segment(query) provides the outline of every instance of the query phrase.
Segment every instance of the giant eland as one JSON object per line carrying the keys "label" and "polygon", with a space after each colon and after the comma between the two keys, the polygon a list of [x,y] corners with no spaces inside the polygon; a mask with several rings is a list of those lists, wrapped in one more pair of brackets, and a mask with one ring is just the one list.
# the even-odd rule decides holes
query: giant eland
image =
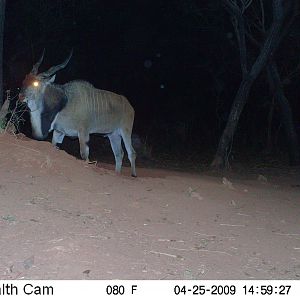
{"label": "giant eland", "polygon": [[55,73],[65,67],[68,63],[72,55],[72,51],[64,62],[58,65],[52,67],[48,70],[38,74],[38,69],[42,62],[44,57],[44,52],[39,60],[33,67],[30,73],[26,75],[19,96],[19,100],[25,103],[29,109],[32,128],[33,137],[39,140],[43,140],[47,138],[49,132],[53,131],[52,145],[56,146],[63,142],[64,136],[79,137],[80,153],[83,160],[88,160],[89,156],[89,135],[95,133],[103,134],[109,138],[112,149],[115,159],[115,171],[120,174],[124,153],[122,147],[122,138],[131,164],[131,175],[136,177],[135,160],[136,156],[135,151],[132,145],[131,137],[135,111],[127,99],[123,96],[109,91],[98,89],[88,82],[81,80],[75,80],[62,85],[54,83],[55,79]]}

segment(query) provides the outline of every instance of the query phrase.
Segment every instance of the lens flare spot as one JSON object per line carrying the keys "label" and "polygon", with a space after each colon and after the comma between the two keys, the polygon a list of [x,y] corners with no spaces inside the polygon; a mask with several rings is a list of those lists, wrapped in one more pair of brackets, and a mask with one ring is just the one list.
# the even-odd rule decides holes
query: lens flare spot
{"label": "lens flare spot", "polygon": [[38,87],[39,86],[39,82],[38,81],[34,81],[33,84],[34,87]]}

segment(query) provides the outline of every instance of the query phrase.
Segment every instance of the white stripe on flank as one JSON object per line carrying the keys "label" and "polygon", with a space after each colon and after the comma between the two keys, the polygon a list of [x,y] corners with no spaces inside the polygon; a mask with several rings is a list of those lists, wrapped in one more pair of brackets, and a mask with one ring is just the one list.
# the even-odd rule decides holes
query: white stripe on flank
{"label": "white stripe on flank", "polygon": [[94,90],[95,103],[94,112],[95,124],[97,124],[98,120],[98,100],[97,95],[98,97],[96,90]]}
{"label": "white stripe on flank", "polygon": [[[105,92],[102,92],[102,96],[103,98],[101,102],[102,113],[103,111],[104,113],[104,108],[105,96]],[[105,125],[105,120],[103,120],[102,121]],[[104,117],[104,114],[101,115]]]}
{"label": "white stripe on flank", "polygon": [[88,94],[85,98],[84,95],[84,93],[82,93],[81,88],[78,88],[79,99],[79,103],[74,104],[76,105],[80,103],[80,102],[84,104],[82,105],[86,106],[81,108],[84,110],[87,109],[88,112],[88,102],[87,100],[88,96],[87,98]]}
{"label": "white stripe on flank", "polygon": [[107,92],[107,95],[105,103],[105,122],[106,126],[109,121],[107,113],[108,113],[108,107],[109,95]]}
{"label": "white stripe on flank", "polygon": [[94,118],[94,122],[95,121],[95,117],[96,107],[96,101],[95,94],[95,90],[92,91],[93,101],[93,109],[91,113]]}
{"label": "white stripe on flank", "polygon": [[99,105],[99,93],[96,94],[97,109],[95,112],[95,113],[97,117],[96,118],[96,122],[100,123],[98,122],[100,122],[100,118]]}
{"label": "white stripe on flank", "polygon": [[81,97],[83,97],[83,100],[86,102],[87,112],[90,112],[89,93],[88,95],[89,91],[85,91]]}
{"label": "white stripe on flank", "polygon": [[93,90],[93,112],[97,111],[96,110],[96,99],[95,90]]}

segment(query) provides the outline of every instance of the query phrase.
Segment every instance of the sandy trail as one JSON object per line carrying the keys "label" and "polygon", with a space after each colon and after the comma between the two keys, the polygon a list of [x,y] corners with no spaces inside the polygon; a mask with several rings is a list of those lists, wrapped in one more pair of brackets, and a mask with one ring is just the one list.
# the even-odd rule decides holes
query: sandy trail
{"label": "sandy trail", "polygon": [[129,170],[125,168],[122,176],[116,176],[111,165],[88,165],[64,152],[53,149],[50,143],[17,138],[3,134],[0,138],[0,202],[0,279],[210,279],[300,279],[300,197],[299,176],[277,178],[267,181],[226,178],[197,175],[158,170],[138,169],[138,178],[129,178]]}

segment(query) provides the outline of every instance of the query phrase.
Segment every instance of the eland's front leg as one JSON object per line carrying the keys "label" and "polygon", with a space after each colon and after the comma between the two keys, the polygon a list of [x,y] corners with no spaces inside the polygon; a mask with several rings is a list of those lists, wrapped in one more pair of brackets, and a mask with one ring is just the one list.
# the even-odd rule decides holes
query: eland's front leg
{"label": "eland's front leg", "polygon": [[82,159],[88,161],[89,161],[89,148],[88,144],[89,140],[89,134],[85,132],[81,131],[80,131],[78,135],[80,147],[80,154]]}
{"label": "eland's front leg", "polygon": [[59,149],[59,146],[56,144],[62,144],[65,134],[59,131],[55,130],[53,131],[52,144],[56,149]]}

